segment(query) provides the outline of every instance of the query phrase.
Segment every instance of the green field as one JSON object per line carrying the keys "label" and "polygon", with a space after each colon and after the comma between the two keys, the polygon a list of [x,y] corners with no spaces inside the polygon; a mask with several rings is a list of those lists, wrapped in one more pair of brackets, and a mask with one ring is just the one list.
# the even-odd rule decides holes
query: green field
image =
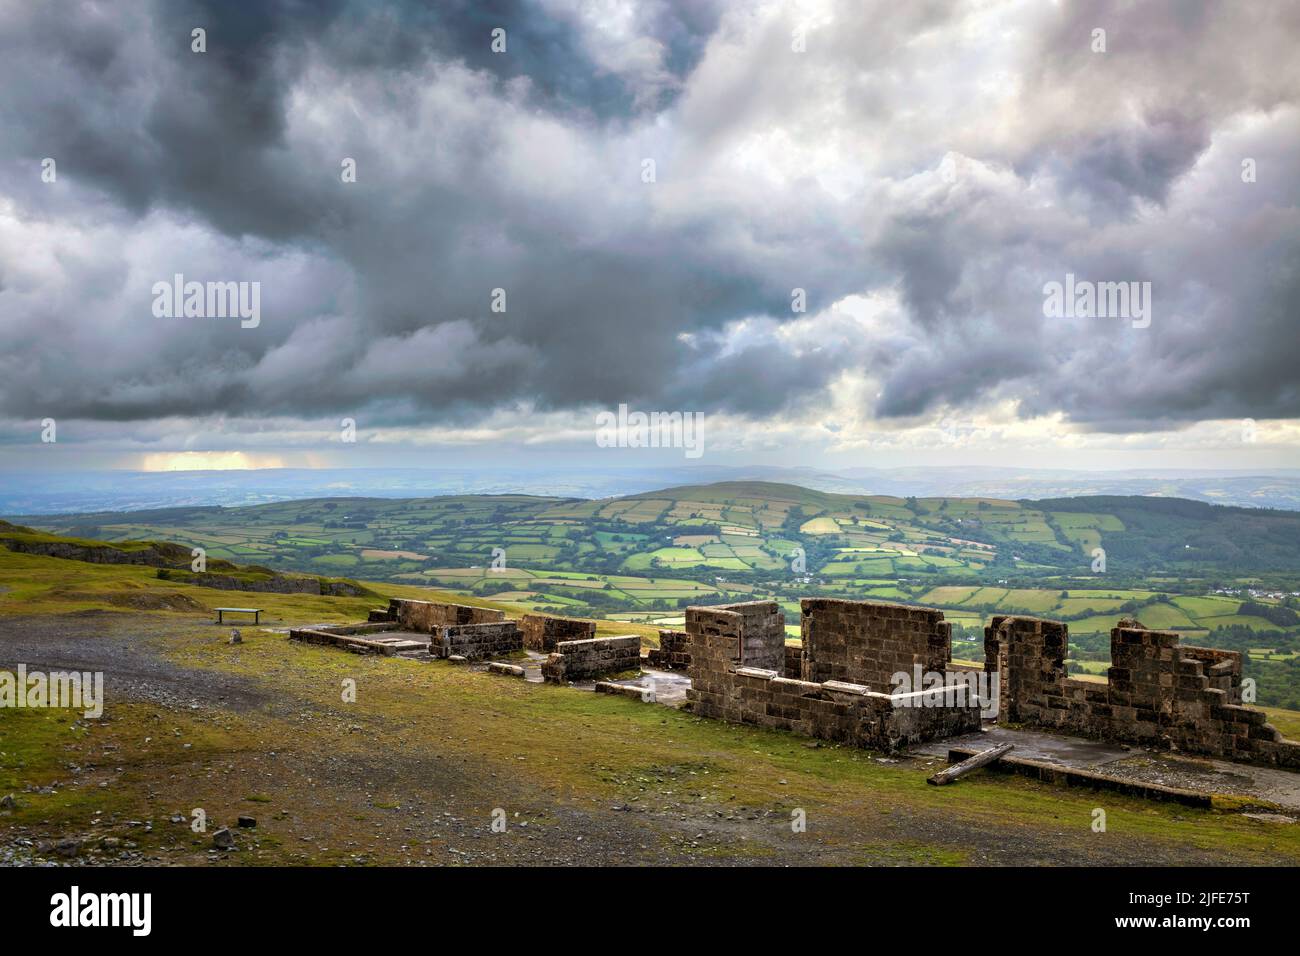
{"label": "green field", "polygon": [[[1171,499],[1062,499],[1041,503],[1002,500],[839,495],[762,482],[727,482],[596,501],[521,495],[318,499],[233,508],[191,508],[18,519],[88,541],[166,540],[206,548],[210,557],[283,570],[432,587],[497,603],[514,611],[550,611],[612,620],[667,621],[694,605],[772,598],[780,603],[791,628],[798,628],[800,598],[822,596],[919,604],[943,609],[963,653],[976,653],[984,627],[994,614],[1023,614],[1063,620],[1071,630],[1073,660],[1105,663],[1108,632],[1120,618],[1135,617],[1150,627],[1178,630],[1186,641],[1238,649],[1266,646],[1278,653],[1252,656],[1252,665],[1280,701],[1300,688],[1291,653],[1299,649],[1300,514],[1219,508]],[[1093,547],[1109,552],[1105,572],[1093,572]]]}

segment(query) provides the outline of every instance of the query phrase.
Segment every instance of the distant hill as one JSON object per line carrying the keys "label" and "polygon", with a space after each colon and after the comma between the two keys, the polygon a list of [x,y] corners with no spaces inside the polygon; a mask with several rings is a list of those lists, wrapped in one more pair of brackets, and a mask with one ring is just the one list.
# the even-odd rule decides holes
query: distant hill
{"label": "distant hill", "polygon": [[506,495],[417,498],[319,498],[235,508],[197,507],[30,517],[23,520],[58,533],[112,541],[161,538],[206,547],[213,556],[305,571],[417,572],[426,567],[488,563],[495,547],[507,551],[510,565],[603,573],[670,571],[696,577],[724,572],[760,578],[786,574],[794,548],[803,548],[808,571],[841,578],[947,577],[956,580],[1088,573],[1097,547],[1105,550],[1112,575],[1189,574],[1231,576],[1266,573],[1295,574],[1300,567],[1300,512],[1209,505],[1196,501],[1128,496],[1098,496],[1027,500],[844,494],[767,481],[730,481],[704,485],[687,485],[608,499]]}
{"label": "distant hill", "polygon": [[[736,480],[597,499],[509,494],[404,498],[330,497],[237,507],[191,507],[27,518],[33,537],[70,536],[78,548],[114,547],[125,554],[149,541],[174,542],[184,556],[193,545],[207,548],[210,574],[193,583],[183,564],[157,571],[179,582],[257,588],[256,575],[309,575],[321,579],[423,586],[491,602],[516,614],[536,611],[604,619],[610,627],[681,626],[684,607],[760,599],[777,601],[792,636],[797,636],[801,598],[818,596],[898,602],[941,608],[953,627],[955,656],[980,659],[983,628],[993,614],[1029,614],[1068,622],[1071,631],[1071,674],[1104,673],[1110,628],[1122,617],[1137,617],[1147,626],[1179,631],[1187,642],[1241,651],[1266,703],[1300,704],[1300,513],[1221,506],[1186,500],[1120,495],[1034,500],[845,494],[762,480]],[[238,567],[240,574],[221,571],[223,561]]]}
{"label": "distant hill", "polygon": [[1024,503],[1051,513],[1065,514],[1102,513],[1114,515],[1125,527],[1101,535],[1101,543],[1114,560],[1154,570],[1188,568],[1256,569],[1300,573],[1300,512],[1219,506],[1189,500],[1125,496],[1092,496],[1083,498],[1051,499]]}
{"label": "distant hill", "polygon": [[806,467],[694,465],[687,467],[628,468],[572,467],[517,469],[506,466],[479,468],[283,469],[171,472],[93,471],[61,472],[0,472],[0,514],[62,514],[218,505],[229,507],[339,496],[405,499],[449,495],[533,493],[552,497],[605,498],[648,493],[656,489],[739,481],[789,484],[830,493],[1024,500],[1104,495],[1173,497],[1229,505],[1300,510],[1300,471],[1289,468],[1269,473],[1211,470],[1089,472],[1060,469],[969,467],[846,468],[835,472]]}

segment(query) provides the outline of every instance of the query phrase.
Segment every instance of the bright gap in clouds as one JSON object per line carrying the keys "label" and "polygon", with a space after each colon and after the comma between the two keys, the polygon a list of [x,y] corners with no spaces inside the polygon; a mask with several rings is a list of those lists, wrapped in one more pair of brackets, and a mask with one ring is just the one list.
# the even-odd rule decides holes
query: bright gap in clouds
{"label": "bright gap in clouds", "polygon": [[282,460],[276,456],[254,455],[239,451],[205,452],[188,451],[176,453],[153,453],[142,456],[140,468],[144,471],[156,472],[165,471],[229,470],[241,470],[285,467]]}

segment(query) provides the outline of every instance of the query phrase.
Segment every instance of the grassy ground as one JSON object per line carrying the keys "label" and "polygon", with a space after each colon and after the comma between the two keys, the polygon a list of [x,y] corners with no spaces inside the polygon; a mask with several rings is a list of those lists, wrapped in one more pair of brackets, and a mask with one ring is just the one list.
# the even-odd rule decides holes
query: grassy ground
{"label": "grassy ground", "polygon": [[[502,610],[510,618],[519,618],[524,612],[508,604],[421,586],[388,583],[367,585],[383,597],[340,598],[316,595],[220,590],[172,580],[159,580],[155,567],[84,563],[43,556],[14,553],[0,547],[0,614],[65,613],[100,609],[171,612],[210,612],[218,606],[243,606],[264,608],[263,621],[272,625],[363,620],[370,608],[383,605],[388,597],[450,602]],[[638,634],[651,643],[657,643],[657,627],[614,621],[598,621],[598,635]]]}
{"label": "grassy ground", "polygon": [[[72,837],[81,859],[230,864],[804,863],[859,864],[1300,863],[1300,827],[1265,823],[1230,812],[1193,810],[980,773],[946,789],[925,785],[934,760],[893,760],[788,734],[706,720],[662,707],[560,687],[536,685],[440,663],[361,657],[287,641],[283,634],[245,627],[245,643],[232,647],[202,608],[223,604],[266,606],[277,623],[354,619],[373,601],[221,592],[157,582],[143,570],[0,553],[0,661],[21,650],[27,664],[53,667],[88,649],[119,656],[124,673],[156,666],[159,675],[111,689],[104,718],[87,721],[67,712],[0,710],[0,794],[14,792],[18,807],[0,812],[1,861],[51,857],[46,845]],[[143,599],[179,592],[201,605],[201,610],[138,610],[115,602],[124,591]],[[256,817],[256,829],[237,831],[238,852],[212,852],[211,831],[243,815]],[[194,809],[204,809],[210,826],[202,835],[190,829]],[[1093,810],[1106,809],[1107,832],[1092,832]],[[491,828],[496,810],[506,822],[505,833]],[[806,832],[790,825],[802,812]],[[342,696],[355,681],[355,702]]]}

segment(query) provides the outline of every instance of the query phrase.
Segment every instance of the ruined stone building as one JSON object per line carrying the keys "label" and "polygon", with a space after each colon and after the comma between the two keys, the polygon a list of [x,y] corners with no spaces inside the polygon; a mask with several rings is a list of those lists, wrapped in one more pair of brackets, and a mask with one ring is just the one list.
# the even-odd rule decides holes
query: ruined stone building
{"label": "ruined stone building", "polygon": [[1106,684],[1067,677],[1068,629],[1064,623],[1025,617],[997,616],[985,630],[985,670],[1001,673],[1000,722],[1047,728],[1075,734],[1256,763],[1300,769],[1300,742],[1287,740],[1268,722],[1264,712],[1242,704],[1242,661],[1239,653],[1180,645],[1176,632],[1151,630],[1134,621],[1123,621],[1111,631],[1111,663]]}
{"label": "ruined stone building", "polygon": [[[982,720],[1300,770],[1300,742],[1283,739],[1261,711],[1243,704],[1241,656],[1237,653],[1180,645],[1176,632],[1149,630],[1136,621],[1122,621],[1111,633],[1111,662],[1106,683],[1067,677],[1068,629],[1064,623],[1021,616],[995,616],[985,631],[983,668],[952,664],[951,627],[940,610],[876,602],[813,598],[802,600],[801,642],[786,642],[784,617],[774,600],[686,609],[685,631],[660,631],[660,647],[643,653],[637,636],[596,637],[597,622],[532,614],[515,623],[501,611],[446,603],[396,599],[371,613],[369,622],[292,629],[292,639],[339,646],[356,652],[438,657],[467,662],[545,653],[540,679],[558,683],[586,682],[610,676],[633,680],[643,667],[687,670],[687,706],[702,716],[788,731],[886,752],[979,730]],[[497,663],[497,672],[524,673],[522,666]],[[620,688],[638,694],[640,684]]]}
{"label": "ruined stone building", "polygon": [[774,601],[686,609],[691,685],[687,697],[695,714],[786,730],[863,747],[890,751],[932,739],[979,730],[981,705],[964,682],[947,694],[925,696],[925,690],[894,695],[891,674],[919,663],[944,673],[949,657],[949,632],[940,612],[875,603],[815,599],[804,601],[803,645],[796,674],[788,665],[783,615]]}
{"label": "ruined stone building", "polygon": [[[1300,742],[1284,739],[1262,711],[1242,704],[1242,662],[1239,653],[1180,645],[1176,632],[1149,630],[1136,621],[1125,621],[1111,631],[1111,665],[1106,683],[1067,677],[1068,627],[1063,623],[1022,616],[995,616],[986,630],[984,670],[952,666],[950,627],[939,610],[881,603],[817,598],[802,601],[801,646],[785,645],[784,621],[775,601],[687,609],[685,646],[673,652],[689,659],[691,707],[700,715],[782,729],[876,749],[891,750],[980,729],[982,715],[1004,725],[1036,727],[1089,737],[1300,770]],[[927,675],[925,685],[901,693],[895,675]]]}

